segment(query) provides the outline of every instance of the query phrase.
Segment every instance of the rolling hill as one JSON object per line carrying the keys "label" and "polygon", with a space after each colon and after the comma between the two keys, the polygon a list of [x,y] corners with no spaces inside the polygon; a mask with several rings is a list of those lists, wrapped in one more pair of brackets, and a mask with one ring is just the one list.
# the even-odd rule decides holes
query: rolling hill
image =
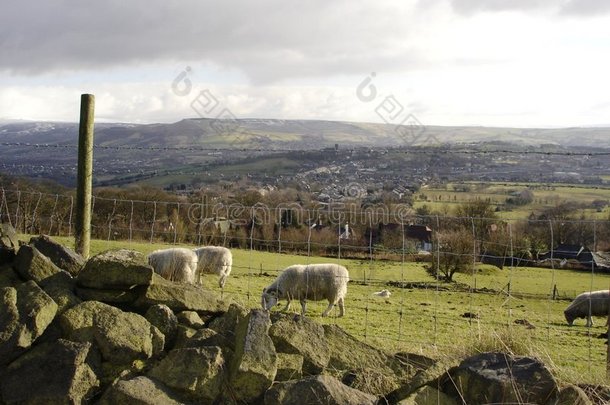
{"label": "rolling hill", "polygon": [[[263,159],[257,167],[264,167],[266,175],[274,176],[274,171],[268,170],[264,163],[267,155],[285,153],[282,158],[291,171],[297,172],[302,164],[314,168],[318,157],[303,158],[296,155],[308,151],[319,151],[337,146],[343,151],[353,149],[391,149],[407,150],[419,146],[453,148],[462,146],[483,149],[510,149],[524,151],[533,148],[564,151],[603,150],[610,148],[610,128],[576,128],[546,129],[430,126],[424,127],[398,127],[386,124],[311,120],[243,119],[236,120],[184,119],[175,123],[159,124],[97,123],[95,129],[94,177],[97,184],[117,185],[161,177],[167,177],[160,184],[176,182],[187,183],[196,175],[214,176],[227,170],[230,165],[243,166],[243,162]],[[78,123],[16,121],[0,123],[0,171],[9,174],[53,179],[67,185],[73,184],[76,174]],[[362,165],[375,165],[382,162],[373,159]]]}

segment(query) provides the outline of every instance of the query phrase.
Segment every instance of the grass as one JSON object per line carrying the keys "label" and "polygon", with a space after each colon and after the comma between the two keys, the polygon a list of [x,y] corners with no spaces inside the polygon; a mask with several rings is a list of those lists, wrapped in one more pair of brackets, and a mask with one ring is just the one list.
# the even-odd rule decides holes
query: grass
{"label": "grass", "polygon": [[[568,327],[563,316],[563,311],[573,297],[582,291],[609,288],[610,275],[576,271],[533,268],[496,269],[490,266],[480,266],[475,274],[457,274],[454,284],[435,284],[420,263],[404,263],[381,260],[354,260],[311,257],[233,249],[234,261],[233,270],[223,293],[223,297],[251,308],[259,307],[261,290],[273,281],[279,271],[290,264],[301,263],[338,262],[349,268],[351,280],[346,301],[346,317],[338,318],[336,308],[327,319],[319,316],[328,304],[324,302],[308,302],[308,315],[321,323],[337,324],[359,339],[390,352],[401,351],[422,354],[438,359],[455,360],[481,351],[498,350],[540,357],[562,381],[574,383],[606,384],[606,344],[596,336],[606,332],[603,318],[595,318],[593,328],[584,327],[584,320],[577,320],[574,326]],[[138,250],[145,254],[157,249],[172,246],[137,242],[92,240],[91,255],[108,249],[123,248]],[[388,286],[387,281],[428,282],[429,288],[400,288]],[[220,294],[214,275],[205,275],[204,284]],[[381,299],[371,294],[385,288],[393,293],[389,299]],[[73,247],[73,238],[56,237],[60,243]],[[554,285],[561,299],[550,300]],[[299,304],[294,302],[291,310],[300,311]],[[511,295],[507,294],[509,282]],[[462,317],[469,312],[472,317]]]}
{"label": "grass", "polygon": [[[553,184],[548,188],[541,188],[540,184],[530,183],[488,183],[464,182],[472,189],[468,192],[460,191],[455,187],[461,187],[465,185],[449,183],[444,188],[424,188],[417,193],[413,208],[418,208],[426,204],[430,209],[442,212],[446,205],[450,210],[462,203],[477,200],[489,200],[493,205],[505,208],[504,204],[507,198],[511,197],[511,192],[519,192],[531,186],[535,201],[529,204],[521,206],[510,206],[508,211],[499,211],[498,215],[504,219],[525,219],[532,211],[537,212],[564,202],[575,202],[585,204],[590,204],[595,200],[603,200],[610,201],[610,187],[601,188],[593,185],[585,185]],[[583,213],[588,217],[598,219],[608,219],[610,212],[608,207],[598,213],[593,207],[579,210],[578,214]],[[418,198],[422,194],[426,196],[426,201]]]}

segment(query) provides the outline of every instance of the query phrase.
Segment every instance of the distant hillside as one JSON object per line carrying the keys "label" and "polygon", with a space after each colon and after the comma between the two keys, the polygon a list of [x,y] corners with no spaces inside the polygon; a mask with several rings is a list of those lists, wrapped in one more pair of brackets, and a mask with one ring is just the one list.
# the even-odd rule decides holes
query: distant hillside
{"label": "distant hillside", "polygon": [[[126,145],[140,147],[194,146],[217,148],[242,148],[289,149],[299,150],[332,147],[337,143],[343,146],[369,146],[373,147],[404,146],[445,143],[502,142],[524,145],[554,144],[569,147],[577,146],[588,147],[610,147],[610,128],[574,128],[538,129],[475,127],[454,127],[432,126],[412,128],[383,124],[331,121],[303,120],[245,119],[231,121],[205,119],[187,119],[169,124],[96,124],[95,144],[110,146]],[[0,122],[0,142],[16,142],[74,144],[77,138],[78,126],[74,123],[30,122],[13,122],[4,125]]]}
{"label": "distant hillside", "polygon": [[[599,176],[607,175],[607,155],[589,161],[586,156],[579,160],[542,159],[523,156],[465,157],[458,154],[436,160],[425,155],[404,157],[399,154],[419,146],[440,146],[444,149],[474,149],[482,152],[493,150],[528,151],[571,153],[610,148],[610,128],[525,129],[472,127],[398,127],[381,124],[326,121],[246,119],[231,121],[204,119],[186,119],[172,124],[134,124],[100,123],[95,128],[94,177],[95,185],[124,185],[145,182],[159,186],[195,184],[229,178],[233,181],[244,176],[262,183],[293,177],[305,170],[315,172],[319,169],[343,172],[348,181],[365,178],[377,182],[412,179],[434,175],[454,179],[469,179],[486,174],[495,173],[490,179],[499,180],[559,181],[565,177],[561,172],[579,173],[579,181],[599,181]],[[78,123],[22,122],[0,123],[0,173],[54,180],[68,186],[74,185],[76,176]],[[334,153],[335,144],[339,147],[338,154]],[[393,150],[392,158],[386,151]],[[349,149],[359,152],[350,154]]]}

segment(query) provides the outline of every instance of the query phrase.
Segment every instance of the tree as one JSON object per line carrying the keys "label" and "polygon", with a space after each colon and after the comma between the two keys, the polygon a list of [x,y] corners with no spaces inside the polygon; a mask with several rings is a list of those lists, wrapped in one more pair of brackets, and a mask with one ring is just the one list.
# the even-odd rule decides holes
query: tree
{"label": "tree", "polygon": [[532,191],[528,188],[526,188],[512,197],[506,198],[506,203],[509,204],[521,206],[529,204],[534,201],[534,195]]}
{"label": "tree", "polygon": [[448,282],[453,281],[453,275],[456,273],[470,273],[473,269],[474,242],[472,233],[465,229],[459,229],[437,232],[433,245],[433,260],[428,272],[437,278],[441,278]]}
{"label": "tree", "polygon": [[458,217],[458,224],[461,225],[460,228],[469,229],[471,234],[473,225],[477,239],[484,240],[489,234],[489,226],[497,221],[497,216],[495,209],[488,200],[474,200],[459,205],[456,210],[456,217]]}

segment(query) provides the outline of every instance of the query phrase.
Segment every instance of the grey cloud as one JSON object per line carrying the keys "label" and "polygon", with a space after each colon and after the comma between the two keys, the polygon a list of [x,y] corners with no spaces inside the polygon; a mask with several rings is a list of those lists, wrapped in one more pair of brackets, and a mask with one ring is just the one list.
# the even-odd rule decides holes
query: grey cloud
{"label": "grey cloud", "polygon": [[41,2],[30,0],[7,0],[0,15],[0,69],[14,74],[27,75],[58,71],[109,68],[122,65],[163,61],[203,61],[242,71],[254,82],[271,82],[289,78],[357,73],[394,68],[404,70],[413,66],[418,55],[409,50],[408,41],[410,30],[406,15],[409,11],[395,6],[381,5],[373,6],[348,0],[334,1],[313,0],[304,2],[279,0],[263,1],[231,0],[220,2],[193,0],[174,1],[158,0],[111,0],[100,2],[68,0],[52,0]]}
{"label": "grey cloud", "polygon": [[561,13],[566,15],[581,16],[595,16],[603,14],[607,14],[610,10],[610,3],[606,0],[572,0],[565,5],[561,11]]}
{"label": "grey cloud", "polygon": [[534,11],[544,11],[552,14],[576,16],[590,16],[604,14],[610,12],[610,3],[606,0],[448,0],[454,10],[459,13],[466,14],[471,14],[479,12],[514,11],[521,11],[525,12]]}
{"label": "grey cloud", "polygon": [[542,9],[551,9],[557,6],[560,1],[556,0],[449,0],[453,9],[458,12],[466,14],[470,14],[483,11],[514,11],[525,10],[523,11]]}

